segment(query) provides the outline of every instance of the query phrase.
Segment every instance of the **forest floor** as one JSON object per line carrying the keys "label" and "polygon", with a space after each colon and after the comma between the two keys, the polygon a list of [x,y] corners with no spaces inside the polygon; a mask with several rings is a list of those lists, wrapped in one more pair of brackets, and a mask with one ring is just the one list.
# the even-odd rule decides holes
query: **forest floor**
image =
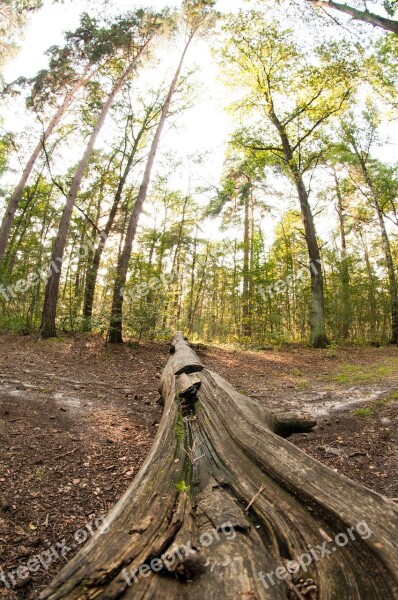
{"label": "forest floor", "polygon": [[[129,485],[145,459],[154,438],[161,416],[161,409],[157,403],[160,373],[167,359],[168,344],[143,344],[139,346],[105,347],[103,340],[94,336],[66,336],[58,340],[38,341],[31,337],[0,334],[0,598],[37,599],[41,589],[100,527],[104,516]],[[312,433],[291,436],[290,441],[332,468],[382,494],[398,500],[398,348],[349,347],[332,350],[314,350],[303,348],[262,351],[235,351],[209,347],[198,351],[205,365],[228,379],[237,389],[269,407],[278,409],[301,408],[317,416],[318,424]]]}

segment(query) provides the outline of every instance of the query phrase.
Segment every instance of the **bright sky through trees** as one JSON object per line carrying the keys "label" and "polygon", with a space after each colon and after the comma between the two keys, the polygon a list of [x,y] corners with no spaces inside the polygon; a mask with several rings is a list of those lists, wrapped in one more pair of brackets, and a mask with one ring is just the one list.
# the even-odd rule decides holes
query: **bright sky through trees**
{"label": "bright sky through trees", "polygon": [[[225,90],[218,78],[218,72],[211,55],[208,44],[201,41],[194,44],[187,59],[188,68],[198,64],[202,73],[199,77],[203,87],[198,104],[190,109],[179,124],[178,131],[165,131],[164,144],[170,152],[178,151],[182,157],[203,154],[207,155],[200,171],[201,185],[217,185],[223,167],[225,144],[232,127],[231,120],[224,110],[226,102]],[[44,53],[50,46],[62,43],[63,31],[72,30],[78,26],[80,14],[86,11],[95,12],[103,3],[90,0],[76,0],[62,4],[53,4],[50,0],[46,0],[42,9],[32,16],[20,44],[20,49],[17,55],[7,63],[4,69],[4,77],[7,82],[21,76],[32,76],[48,64]],[[6,113],[7,127],[20,131],[31,126],[30,115],[26,116],[26,112],[23,105],[17,109],[14,104]],[[218,0],[217,9],[223,12],[234,11],[247,7],[247,0]],[[179,0],[141,0],[137,5],[159,9],[169,6],[180,6]],[[115,0],[107,3],[107,12],[112,13],[120,13],[132,8],[132,0]],[[187,166],[185,181],[181,181],[181,171],[177,176],[177,185],[187,186],[195,178],[191,166]],[[208,224],[210,234],[220,237],[218,222]],[[99,144],[107,138],[106,126],[100,137]],[[169,59],[171,69],[178,53]],[[165,69],[163,60],[159,69]],[[76,158],[71,152],[70,161]],[[159,72],[152,77],[159,77]],[[160,50],[160,58],[164,59]]]}
{"label": "bright sky through trees", "polygon": [[[207,265],[219,255],[222,267],[236,274],[243,267],[243,301],[238,292],[233,296],[234,310],[254,314],[246,299],[254,289],[247,270],[258,269],[258,281],[266,281],[285,235],[293,239],[298,234],[295,256],[301,263],[307,259],[301,243],[306,239],[297,213],[305,209],[312,239],[310,260],[316,263],[318,255],[335,257],[339,253],[338,213],[362,254],[367,248],[362,229],[369,227],[370,245],[378,239],[371,210],[363,218],[361,202],[369,202],[356,164],[336,150],[342,138],[342,116],[356,123],[359,140],[368,126],[365,114],[374,111],[377,125],[365,166],[370,173],[365,186],[395,185],[397,136],[396,101],[395,36],[371,25],[326,13],[306,0],[217,0],[215,7],[223,17],[215,26],[194,39],[184,60],[180,83],[160,135],[148,195],[139,222],[130,269],[136,265],[153,234],[154,245],[148,256],[150,273],[155,250],[158,254],[158,268],[179,264],[183,235],[178,219],[185,223],[188,248],[195,238],[194,267],[200,268],[192,285],[203,293],[200,254]],[[4,82],[33,77],[48,66],[47,48],[65,44],[64,32],[79,31],[81,14],[86,14],[82,29],[100,53],[109,23],[117,23],[126,10],[176,8],[159,38],[114,98],[95,137],[94,152],[85,167],[71,226],[65,248],[68,258],[78,236],[91,237],[90,227],[104,227],[126,154],[122,146],[139,125],[143,107],[156,97],[162,106],[184,47],[184,30],[174,26],[188,4],[180,0],[144,0],[137,4],[129,0],[45,0],[43,7],[30,15],[21,35],[20,48],[3,67]],[[19,229],[31,210],[45,210],[30,199],[29,184],[17,202],[29,202],[19,221],[15,201],[18,177],[24,174],[37,147],[41,155],[32,172],[31,182],[46,180],[41,193],[51,200],[46,218],[44,254],[49,252],[69,186],[104,101],[124,67],[130,51],[127,42],[124,55],[117,52],[79,92],[49,143],[50,156],[41,151],[41,139],[54,110],[72,80],[56,75],[48,76],[55,86],[55,103],[44,97],[43,107],[25,106],[30,84],[14,84],[2,98],[1,132],[8,150],[1,183],[3,221],[16,217],[11,244],[25,243],[23,234],[18,242]],[[108,310],[112,271],[131,207],[140,185],[150,151],[152,131],[147,131],[127,184],[100,268],[100,287],[104,287],[104,307]],[[337,163],[348,197],[357,215],[336,212],[333,168]],[[389,198],[386,187],[380,189],[385,196],[386,232],[394,237],[395,201]],[[375,253],[366,277],[383,274],[383,267]],[[284,60],[272,66],[279,36],[285,40],[278,51]],[[243,65],[235,61],[241,32],[244,54]],[[40,216],[33,220],[32,244],[37,242]],[[233,275],[231,289],[241,290],[241,282]],[[281,151],[284,143],[283,127],[292,148]],[[73,72],[80,78],[78,52]],[[174,255],[167,245],[179,239]],[[268,65],[271,70],[267,84],[262,81]],[[82,294],[83,278],[74,279]],[[178,221],[170,226],[170,209]],[[194,304],[188,309],[192,314],[200,308]],[[110,181],[102,184],[102,171]],[[234,27],[237,37],[228,38]],[[170,207],[164,199],[170,194]],[[102,195],[102,185],[109,186]],[[326,267],[326,288],[329,275]]]}

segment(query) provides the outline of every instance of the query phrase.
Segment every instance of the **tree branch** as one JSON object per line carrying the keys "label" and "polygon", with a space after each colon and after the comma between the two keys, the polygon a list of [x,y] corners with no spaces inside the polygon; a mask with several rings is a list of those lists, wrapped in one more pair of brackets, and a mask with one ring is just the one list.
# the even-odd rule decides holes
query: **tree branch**
{"label": "tree branch", "polygon": [[398,35],[398,21],[377,15],[366,10],[362,11],[348,5],[335,2],[332,0],[327,1],[323,0],[307,0],[307,2],[311,2],[313,5],[318,6],[324,9],[327,8],[331,8],[339,11],[351,16],[353,19],[362,21],[391,32]]}

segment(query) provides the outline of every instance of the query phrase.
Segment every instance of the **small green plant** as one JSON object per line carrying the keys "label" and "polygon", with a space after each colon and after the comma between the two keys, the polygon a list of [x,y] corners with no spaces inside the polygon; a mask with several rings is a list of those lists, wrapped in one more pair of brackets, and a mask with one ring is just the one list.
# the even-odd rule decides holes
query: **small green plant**
{"label": "small green plant", "polygon": [[43,468],[39,466],[36,469],[36,478],[38,479],[42,479],[44,475],[44,468]]}
{"label": "small green plant", "polygon": [[298,382],[297,387],[300,389],[308,389],[310,386],[309,382],[307,380],[303,380]]}
{"label": "small green plant", "polygon": [[381,398],[377,399],[372,405],[354,410],[353,413],[356,416],[361,417],[365,417],[370,416],[376,413],[378,409],[380,409],[385,406],[389,404],[392,400],[398,399],[398,391],[393,391],[388,394],[388,396]]}
{"label": "small green plant", "polygon": [[185,480],[181,480],[175,484],[175,487],[178,492],[190,492],[190,486],[185,483]]}
{"label": "small green plant", "polygon": [[327,347],[327,351],[326,352],[327,356],[333,358],[333,357],[337,357],[337,345],[335,342],[331,342]]}
{"label": "small green plant", "polygon": [[296,368],[292,370],[291,373],[294,377],[301,377],[303,376],[303,372],[300,369]]}
{"label": "small green plant", "polygon": [[139,341],[132,340],[128,342],[127,341],[127,345],[131,348],[135,349],[139,348],[140,344]]}
{"label": "small green plant", "polygon": [[362,407],[364,408],[359,408],[354,410],[353,413],[356,416],[361,418],[370,416],[373,414],[374,410],[372,407]]}

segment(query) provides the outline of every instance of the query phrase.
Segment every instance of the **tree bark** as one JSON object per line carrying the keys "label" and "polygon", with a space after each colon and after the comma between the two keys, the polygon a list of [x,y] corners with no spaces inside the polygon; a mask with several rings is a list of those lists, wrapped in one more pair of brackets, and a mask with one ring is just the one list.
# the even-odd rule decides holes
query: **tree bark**
{"label": "tree bark", "polygon": [[163,107],[159,122],[152,142],[141,185],[131,216],[128,226],[122,252],[118,261],[114,286],[113,293],[111,316],[109,328],[109,343],[123,343],[122,325],[123,317],[123,293],[126,283],[129,262],[140,216],[146,199],[156,155],[162,134],[170,108],[175,91],[177,87],[186,54],[193,37],[189,37],[183,52],[176,72],[173,79]]}
{"label": "tree bark", "polygon": [[87,66],[82,76],[67,93],[64,98],[63,102],[56,112],[43,133],[40,140],[34,149],[23,171],[21,178],[16,187],[8,203],[2,222],[0,229],[0,261],[3,259],[16,211],[23,194],[24,190],[37,159],[43,150],[43,146],[54,131],[73,100],[78,90],[86,84],[90,79],[87,75],[90,67]]}
{"label": "tree bark", "polygon": [[378,316],[376,294],[377,282],[370,259],[368,245],[365,234],[360,224],[358,234],[364,253],[366,272],[368,279],[368,291],[369,313],[368,323],[370,320],[370,337],[372,342],[376,341],[376,336],[378,332]]}
{"label": "tree bark", "polygon": [[341,267],[340,267],[342,291],[342,300],[343,308],[342,313],[341,332],[343,340],[347,341],[350,334],[352,319],[351,303],[350,280],[350,274],[347,259],[347,247],[345,225],[343,201],[339,181],[336,172],[334,171],[334,175],[337,199],[337,210],[339,221],[341,248]]}
{"label": "tree bark", "polygon": [[387,267],[389,286],[389,290],[391,310],[391,336],[390,343],[394,344],[398,344],[398,298],[397,281],[390,242],[385,223],[384,216],[379,203],[375,197],[375,205],[382,239],[382,243]]}
{"label": "tree bark", "polygon": [[122,196],[128,176],[132,167],[144,129],[142,129],[137,137],[135,141],[124,170],[119,182],[117,190],[114,199],[105,227],[101,233],[101,239],[95,249],[91,265],[88,271],[87,276],[85,290],[83,316],[87,320],[86,327],[89,332],[91,329],[91,321],[93,309],[95,291],[98,273],[99,268],[103,251],[105,247],[107,239],[112,229],[113,225]]}
{"label": "tree bark", "polygon": [[251,273],[250,266],[250,244],[251,240],[250,233],[250,205],[251,183],[249,180],[243,192],[244,208],[244,228],[243,251],[243,282],[242,305],[242,332],[243,336],[246,341],[251,337],[251,309],[250,286]]}
{"label": "tree bark", "polygon": [[307,190],[302,175],[294,159],[293,152],[287,135],[285,126],[282,124],[275,113],[272,102],[268,106],[269,118],[277,130],[280,138],[285,160],[290,172],[291,178],[297,190],[299,200],[310,264],[311,288],[311,345],[316,348],[322,348],[327,346],[328,340],[326,335],[324,315],[324,282],[319,245]]}
{"label": "tree bark", "polygon": [[52,271],[47,283],[40,332],[40,336],[44,338],[56,337],[56,313],[63,258],[67,240],[68,233],[73,211],[80,188],[82,179],[89,160],[94,148],[95,143],[115,97],[132,73],[139,59],[149,42],[142,46],[142,47],[125,71],[118,79],[102,108],[85,150],[73,178],[61,218],[57,235],[53,248],[51,265],[58,265]]}
{"label": "tree bark", "polygon": [[339,11],[353,17],[353,19],[362,21],[391,32],[398,34],[398,22],[394,20],[369,12],[368,10],[362,11],[348,5],[335,2],[332,0],[306,0],[317,6],[326,9],[331,8]]}
{"label": "tree bark", "polygon": [[308,194],[302,177],[299,173],[295,172],[293,174],[300,202],[301,212],[305,231],[305,235],[310,264],[311,288],[312,293],[311,298],[311,345],[315,348],[323,348],[327,346],[328,342],[325,329],[324,312],[324,284],[321,257],[312,213],[308,198]]}
{"label": "tree bark", "polygon": [[[173,350],[161,379],[164,413],[152,450],[134,481],[107,518],[108,533],[98,532],[61,572],[41,595],[42,600],[110,600],[118,598],[148,600],[197,600],[219,598],[230,600],[271,600],[313,598],[320,600],[393,600],[398,595],[398,506],[391,501],[329,469],[275,433],[277,422],[291,423],[295,420],[276,415],[238,392],[223,378],[205,368],[180,333],[173,340]],[[182,397],[187,387],[186,373],[193,371],[200,382],[195,399]]]}

